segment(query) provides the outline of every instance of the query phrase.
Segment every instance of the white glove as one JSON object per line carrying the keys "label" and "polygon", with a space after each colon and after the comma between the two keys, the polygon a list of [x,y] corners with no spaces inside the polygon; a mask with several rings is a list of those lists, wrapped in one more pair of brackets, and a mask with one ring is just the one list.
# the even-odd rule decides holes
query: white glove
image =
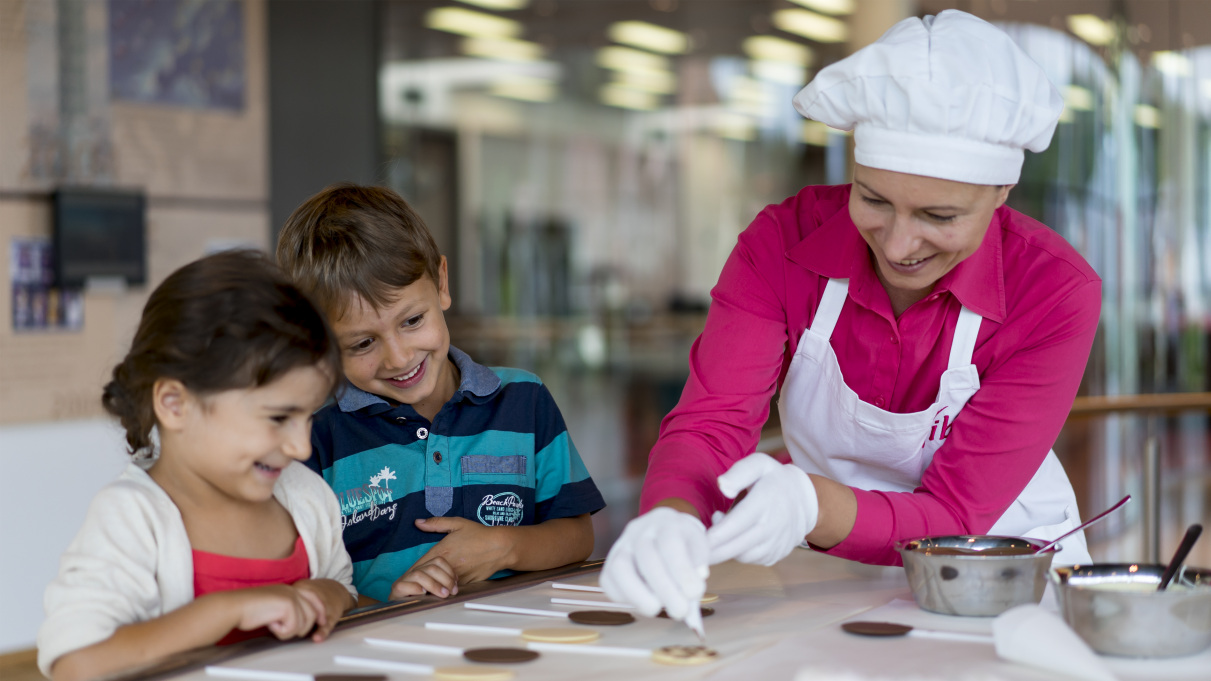
{"label": "white glove", "polygon": [[698,518],[666,507],[658,507],[630,521],[607,555],[599,583],[612,601],[633,604],[643,615],[654,616],[663,608],[672,619],[684,620],[692,605],[697,608],[705,592],[709,553],[705,527]]}
{"label": "white glove", "polygon": [[742,459],[717,479],[719,488],[726,497],[734,499],[743,489],[749,489],[749,493],[726,514],[716,512],[712,518],[713,525],[707,532],[711,565],[734,558],[741,562],[771,566],[787,555],[815,528],[818,519],[819,505],[815,488],[807,473],[794,464],[781,464],[766,454],[757,452]]}

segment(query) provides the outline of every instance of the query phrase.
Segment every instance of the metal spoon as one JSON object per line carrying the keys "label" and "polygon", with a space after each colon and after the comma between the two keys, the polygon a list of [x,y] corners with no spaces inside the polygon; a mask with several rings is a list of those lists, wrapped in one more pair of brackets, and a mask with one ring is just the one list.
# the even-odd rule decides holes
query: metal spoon
{"label": "metal spoon", "polygon": [[1192,524],[1188,528],[1178,548],[1167,566],[1156,591],[1164,591],[1177,573],[1181,565],[1185,560],[1194,544],[1201,534],[1202,528],[1201,524]]}
{"label": "metal spoon", "polygon": [[1132,500],[1129,494],[1108,509],[1081,524],[1072,530],[1052,540],[1036,551],[1036,554],[1047,550],[1063,539],[1076,533],[1094,524]]}

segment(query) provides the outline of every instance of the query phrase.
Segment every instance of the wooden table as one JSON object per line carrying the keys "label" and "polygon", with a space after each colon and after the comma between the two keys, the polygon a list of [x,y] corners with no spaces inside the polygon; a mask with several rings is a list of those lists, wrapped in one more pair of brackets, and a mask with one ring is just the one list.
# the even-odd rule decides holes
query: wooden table
{"label": "wooden table", "polygon": [[[758,681],[831,679],[852,681],[894,679],[978,681],[1038,681],[1060,677],[1045,670],[1000,660],[991,644],[910,638],[865,638],[842,632],[838,623],[851,618],[893,621],[927,629],[990,634],[992,619],[943,616],[919,610],[912,599],[902,569],[868,566],[798,549],[772,569],[726,562],[713,568],[708,590],[719,595],[715,615],[705,618],[708,644],[720,653],[718,662],[696,667],[667,666],[643,659],[544,652],[539,660],[509,667],[520,681],[672,680],[695,679]],[[519,638],[433,631],[424,627],[426,622],[467,623],[519,628],[581,625],[551,619],[469,610],[462,603],[469,601],[570,612],[581,608],[551,604],[551,597],[605,600],[605,595],[554,590],[549,581],[596,584],[599,562],[576,567],[521,576],[478,585],[447,602],[431,597],[359,611],[346,618],[325,643],[254,641],[223,649],[209,648],[176,657],[158,666],[110,678],[127,680],[171,677],[180,681],[209,681],[205,665],[310,673],[371,673],[335,664],[337,654],[442,666],[464,663],[460,658],[371,647],[363,640],[369,637],[464,647],[525,646]],[[637,623],[616,627],[597,627],[602,638],[593,645],[653,648],[665,645],[698,643],[683,623],[640,617]],[[1194,656],[1167,660],[1104,659],[1120,679],[1211,679],[1211,650]],[[407,681],[430,677],[390,672],[390,681]]]}

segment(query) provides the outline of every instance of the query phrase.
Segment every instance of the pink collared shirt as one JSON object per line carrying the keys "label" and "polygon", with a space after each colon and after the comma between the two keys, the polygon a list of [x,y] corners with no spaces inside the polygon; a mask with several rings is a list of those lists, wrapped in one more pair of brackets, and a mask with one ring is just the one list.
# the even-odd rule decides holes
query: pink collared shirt
{"label": "pink collared shirt", "polygon": [[766,207],[740,236],[712,292],[713,299],[704,330],[691,349],[688,380],[679,403],[665,418],[651,454],[640,503],[642,513],[664,498],[681,497],[695,506],[704,520],[732,503],[718,492],[716,478],[737,460],[753,452],[799,338],[812,321],[828,278],[849,278],[849,295],[830,340],[846,383],[865,402],[896,413],[920,412],[934,402],[948,358],[957,317],[963,305],[984,317],[973,356],[981,386],[952,425],[917,489],[910,493],[855,490],[858,516],[850,535],[827,553],[868,563],[899,564],[895,541],[919,536],[986,532],[1024,489],[1053,444],[1069,412],[1084,371],[1098,323],[1102,281],[1080,255],[1053,230],[1005,206],[997,210],[980,248],[939,280],[932,293],[896,318],[871,263],[869,251],[848,214],[849,185],[805,188],[782,203]]}

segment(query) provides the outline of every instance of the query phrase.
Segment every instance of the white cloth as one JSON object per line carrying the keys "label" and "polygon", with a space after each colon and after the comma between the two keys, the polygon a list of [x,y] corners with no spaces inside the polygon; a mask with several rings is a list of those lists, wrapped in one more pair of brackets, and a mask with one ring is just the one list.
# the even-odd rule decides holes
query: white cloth
{"label": "white cloth", "polygon": [[[91,502],[83,526],[61,558],[59,573],[46,589],[44,600],[46,616],[37,636],[38,667],[49,678],[52,662],[66,653],[106,640],[121,626],[162,616],[194,600],[194,572],[191,546],[179,509],[138,463],[131,463],[118,479],[103,488]],[[323,479],[296,461],[284,469],[274,489],[274,496],[290,514],[307,551],[311,578],[328,578],[342,583],[355,598],[357,594],[352,584],[352,563],[343,543],[340,510],[335,496]]]}
{"label": "white cloth", "polygon": [[1058,616],[1036,605],[1026,604],[1007,610],[993,620],[992,627],[995,647],[998,657],[1040,669],[1069,678],[1090,681],[1114,681],[1116,677],[1101,658]]}
{"label": "white cloth", "polygon": [[854,131],[856,162],[868,167],[984,185],[1015,184],[1019,179],[1025,148],[1037,152],[1047,148],[1063,108],[1063,98],[1044,73],[1003,31],[976,17],[958,10],[946,10],[935,16],[911,17],[896,24],[874,43],[821,70],[792,100],[797,112],[834,128]]}
{"label": "white cloth", "polygon": [[[934,404],[918,413],[892,413],[865,402],[845,384],[830,338],[847,297],[848,280],[829,279],[811,327],[803,333],[782,387],[778,405],[785,442],[793,462],[807,471],[859,489],[912,493],[952,427],[960,427],[958,415],[980,386],[977,368],[971,362],[982,318],[964,306],[957,321],[947,369],[940,378],[938,396]],[[987,533],[1052,540],[1080,524],[1074,491],[1054,452],[1050,452],[1027,486]],[[1082,531],[1062,541],[1062,549],[1053,560],[1058,564],[1091,562]]]}

